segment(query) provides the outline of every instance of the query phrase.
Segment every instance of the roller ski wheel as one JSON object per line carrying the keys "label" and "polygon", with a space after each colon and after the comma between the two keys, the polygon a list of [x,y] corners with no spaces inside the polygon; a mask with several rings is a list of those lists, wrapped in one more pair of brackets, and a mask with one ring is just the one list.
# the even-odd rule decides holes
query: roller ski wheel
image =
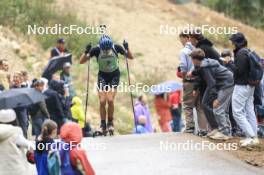
{"label": "roller ski wheel", "polygon": [[100,129],[96,131],[93,133],[93,137],[103,136],[107,136],[107,131],[108,133],[106,126],[103,126],[101,125]]}
{"label": "roller ski wheel", "polygon": [[114,128],[113,123],[108,123],[107,128],[109,135],[112,136],[114,135]]}

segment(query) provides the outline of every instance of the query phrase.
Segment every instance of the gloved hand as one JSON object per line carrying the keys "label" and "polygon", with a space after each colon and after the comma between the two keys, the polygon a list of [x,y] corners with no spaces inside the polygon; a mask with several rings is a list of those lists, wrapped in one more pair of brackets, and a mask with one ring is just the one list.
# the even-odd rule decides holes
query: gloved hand
{"label": "gloved hand", "polygon": [[87,43],[86,49],[84,53],[87,54],[89,53],[92,47],[92,44],[90,42],[88,45]]}
{"label": "gloved hand", "polygon": [[123,46],[127,51],[129,47],[129,46],[127,41],[125,39],[123,42]]}

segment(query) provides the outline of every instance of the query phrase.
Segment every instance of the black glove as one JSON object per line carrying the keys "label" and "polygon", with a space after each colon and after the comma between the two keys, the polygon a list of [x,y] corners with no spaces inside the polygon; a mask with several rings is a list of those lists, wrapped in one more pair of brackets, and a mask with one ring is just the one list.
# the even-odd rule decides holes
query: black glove
{"label": "black glove", "polygon": [[128,43],[125,39],[123,42],[123,48],[124,46],[125,50],[128,50],[129,46],[128,47]]}
{"label": "black glove", "polygon": [[86,47],[86,49],[84,53],[87,54],[89,53],[92,47],[91,43],[89,43]]}

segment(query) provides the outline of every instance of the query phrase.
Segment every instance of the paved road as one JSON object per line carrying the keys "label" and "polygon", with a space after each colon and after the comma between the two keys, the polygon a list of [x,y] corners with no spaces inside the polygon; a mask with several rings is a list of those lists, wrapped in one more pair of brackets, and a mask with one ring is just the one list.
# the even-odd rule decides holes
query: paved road
{"label": "paved road", "polygon": [[[202,143],[203,140],[197,137],[186,134],[180,134],[170,133],[168,134],[134,135],[107,137],[102,137],[93,139],[91,138],[84,140],[84,145],[86,148],[88,156],[98,175],[177,175],[191,174],[200,175],[253,175],[264,174],[263,170],[251,166],[243,162],[223,151],[211,150],[206,146],[205,150],[201,151],[194,151],[191,147]],[[204,142],[204,145],[209,145],[208,142]],[[201,145],[197,148],[200,149]]]}

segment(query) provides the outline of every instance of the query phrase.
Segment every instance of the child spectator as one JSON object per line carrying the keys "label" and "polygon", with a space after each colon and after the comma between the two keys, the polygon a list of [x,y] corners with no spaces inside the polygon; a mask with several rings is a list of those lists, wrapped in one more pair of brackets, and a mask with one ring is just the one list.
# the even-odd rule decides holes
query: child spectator
{"label": "child spectator", "polygon": [[87,158],[87,156],[84,150],[82,148],[81,150],[80,144],[82,140],[83,136],[82,131],[80,127],[77,123],[72,122],[68,122],[61,127],[60,134],[61,139],[65,142],[69,144],[71,144],[70,157],[72,166],[76,175],[81,175],[79,174],[88,175],[95,175],[95,173],[90,163]]}
{"label": "child spectator", "polygon": [[149,132],[146,127],[147,120],[146,117],[147,116],[141,115],[138,117],[138,121],[136,127],[135,129],[134,127],[133,133],[138,134],[140,134],[149,133]]}
{"label": "child spectator", "polygon": [[175,132],[181,132],[182,121],[181,114],[181,92],[179,89],[178,91],[172,92],[169,96],[169,102],[171,107],[170,108],[171,114],[172,116],[173,126],[172,130]]}
{"label": "child spectator", "polygon": [[42,128],[41,135],[37,138],[36,143],[36,149],[34,153],[35,161],[38,174],[39,175],[49,175],[48,170],[47,160],[48,158],[48,152],[53,148],[51,147],[55,144],[54,140],[57,135],[57,125],[54,121],[50,120],[47,120],[43,123]]}

